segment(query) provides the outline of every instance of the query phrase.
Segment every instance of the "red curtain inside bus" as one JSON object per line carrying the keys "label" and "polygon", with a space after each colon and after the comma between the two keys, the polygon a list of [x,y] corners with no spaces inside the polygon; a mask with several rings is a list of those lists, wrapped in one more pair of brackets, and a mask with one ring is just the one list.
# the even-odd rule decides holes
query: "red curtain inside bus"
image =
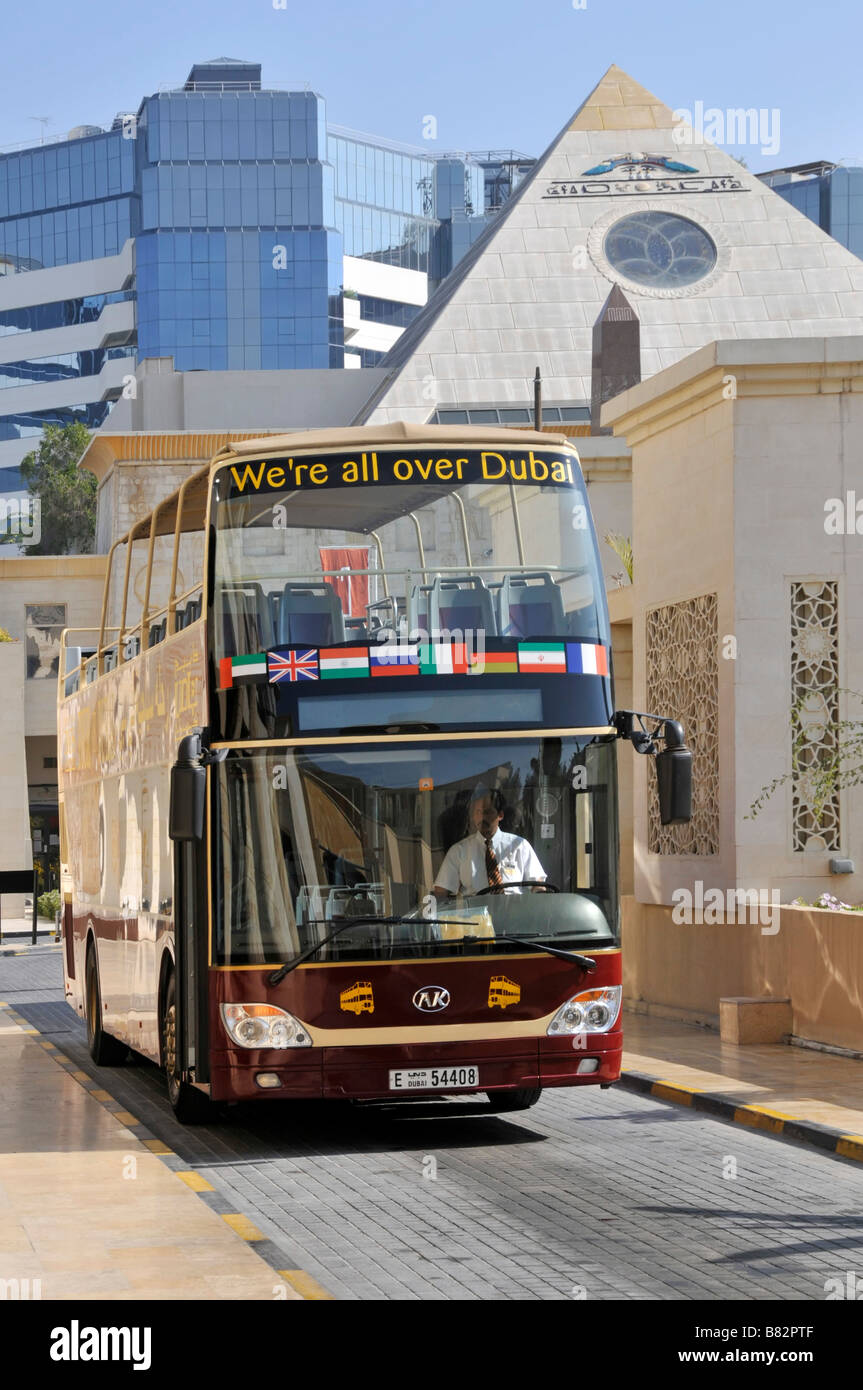
{"label": "red curtain inside bus", "polygon": [[354,574],[349,571],[368,570],[369,548],[351,548],[320,548],[321,568],[325,571],[345,570],[344,578],[331,574],[326,576],[326,581],[334,587],[342,605],[345,617],[364,616],[369,597],[369,578],[367,574]]}

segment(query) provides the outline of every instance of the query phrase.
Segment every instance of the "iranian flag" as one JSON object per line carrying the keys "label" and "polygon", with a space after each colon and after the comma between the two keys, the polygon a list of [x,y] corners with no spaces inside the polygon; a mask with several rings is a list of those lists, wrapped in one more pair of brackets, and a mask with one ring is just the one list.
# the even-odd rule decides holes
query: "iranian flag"
{"label": "iranian flag", "polygon": [[468,673],[468,659],[466,645],[457,643],[424,644],[420,648],[420,672],[424,675],[451,675]]}
{"label": "iranian flag", "polygon": [[518,660],[520,673],[542,674],[551,673],[567,673],[565,643],[518,643]]}

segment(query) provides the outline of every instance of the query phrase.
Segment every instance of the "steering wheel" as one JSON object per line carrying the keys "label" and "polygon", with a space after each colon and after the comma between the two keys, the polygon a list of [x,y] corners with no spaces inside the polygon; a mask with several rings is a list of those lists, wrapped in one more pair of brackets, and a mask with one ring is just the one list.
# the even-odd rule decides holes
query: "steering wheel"
{"label": "steering wheel", "polygon": [[493,893],[500,893],[511,887],[523,887],[540,888],[547,892],[559,893],[560,889],[554,884],[547,880],[523,880],[519,881],[507,880],[498,885],[491,886],[478,890],[473,896],[481,896]]}

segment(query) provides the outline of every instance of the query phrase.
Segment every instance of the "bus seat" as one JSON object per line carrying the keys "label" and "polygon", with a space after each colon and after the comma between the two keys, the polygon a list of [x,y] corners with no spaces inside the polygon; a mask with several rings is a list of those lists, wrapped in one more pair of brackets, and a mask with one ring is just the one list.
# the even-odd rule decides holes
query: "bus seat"
{"label": "bus seat", "polygon": [[433,585],[416,585],[412,588],[409,605],[408,624],[409,633],[414,632],[429,633],[430,625],[430,597]]}
{"label": "bus seat", "polygon": [[468,575],[443,578],[438,576],[431,587],[429,601],[430,633],[455,630],[481,632],[491,635],[497,635],[497,625],[492,594],[487,588],[482,578]]}
{"label": "bus seat", "polygon": [[[222,650],[225,655],[248,654],[265,649],[272,645],[273,635],[270,625],[269,609],[260,582],[254,581],[247,584],[223,587],[217,594],[218,609],[221,613]],[[190,616],[191,603],[187,606],[185,626],[195,619]]]}
{"label": "bus seat", "polygon": [[80,685],[80,673],[79,669],[82,655],[82,648],[69,646],[65,650],[66,671],[64,687],[66,697],[78,690]]}
{"label": "bus seat", "polygon": [[318,584],[286,583],[283,589],[278,611],[278,643],[285,644],[331,645],[345,641],[344,617],[338,594],[332,585],[325,583]]}
{"label": "bus seat", "polygon": [[345,641],[356,641],[363,642],[368,639],[368,630],[366,622],[363,617],[344,617]]}
{"label": "bus seat", "polygon": [[148,646],[151,648],[159,643],[164,639],[166,631],[166,618],[150,625],[149,632]]}
{"label": "bus seat", "polygon": [[500,588],[500,635],[514,638],[564,636],[569,634],[561,592],[549,572],[535,572],[530,574],[506,575]]}
{"label": "bus seat", "polygon": [[117,651],[116,647],[105,652],[103,658],[103,671],[106,672],[115,668],[117,663]]}

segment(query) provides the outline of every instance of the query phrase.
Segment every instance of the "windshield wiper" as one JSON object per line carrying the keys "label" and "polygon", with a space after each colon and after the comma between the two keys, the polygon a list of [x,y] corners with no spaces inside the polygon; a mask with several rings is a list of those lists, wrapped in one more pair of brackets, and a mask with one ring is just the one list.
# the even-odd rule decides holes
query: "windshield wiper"
{"label": "windshield wiper", "polygon": [[[298,956],[285,963],[269,977],[269,984],[276,987],[285,976],[314,955],[325,945],[346,931],[358,926],[377,924],[389,925],[418,924],[426,919],[407,915],[397,916],[360,915],[342,922],[337,928]],[[446,925],[464,925],[460,922],[456,923],[436,918],[427,920]]]}
{"label": "windshield wiper", "polygon": [[[333,931],[298,956],[285,963],[269,977],[269,985],[275,986],[281,983],[285,976],[316,954],[322,947],[342,934],[356,926],[379,924],[386,925],[402,925],[406,923],[418,923],[426,919],[410,916],[385,916],[365,915],[352,918],[342,923]],[[508,934],[491,937],[481,937],[465,934],[460,941],[492,943],[508,942],[543,952],[578,965],[586,972],[591,973],[597,969],[596,961],[582,954],[553,947],[536,940],[517,938]],[[432,918],[429,922],[441,925],[465,926],[464,922],[445,918]],[[427,943],[410,943],[420,945]]]}

